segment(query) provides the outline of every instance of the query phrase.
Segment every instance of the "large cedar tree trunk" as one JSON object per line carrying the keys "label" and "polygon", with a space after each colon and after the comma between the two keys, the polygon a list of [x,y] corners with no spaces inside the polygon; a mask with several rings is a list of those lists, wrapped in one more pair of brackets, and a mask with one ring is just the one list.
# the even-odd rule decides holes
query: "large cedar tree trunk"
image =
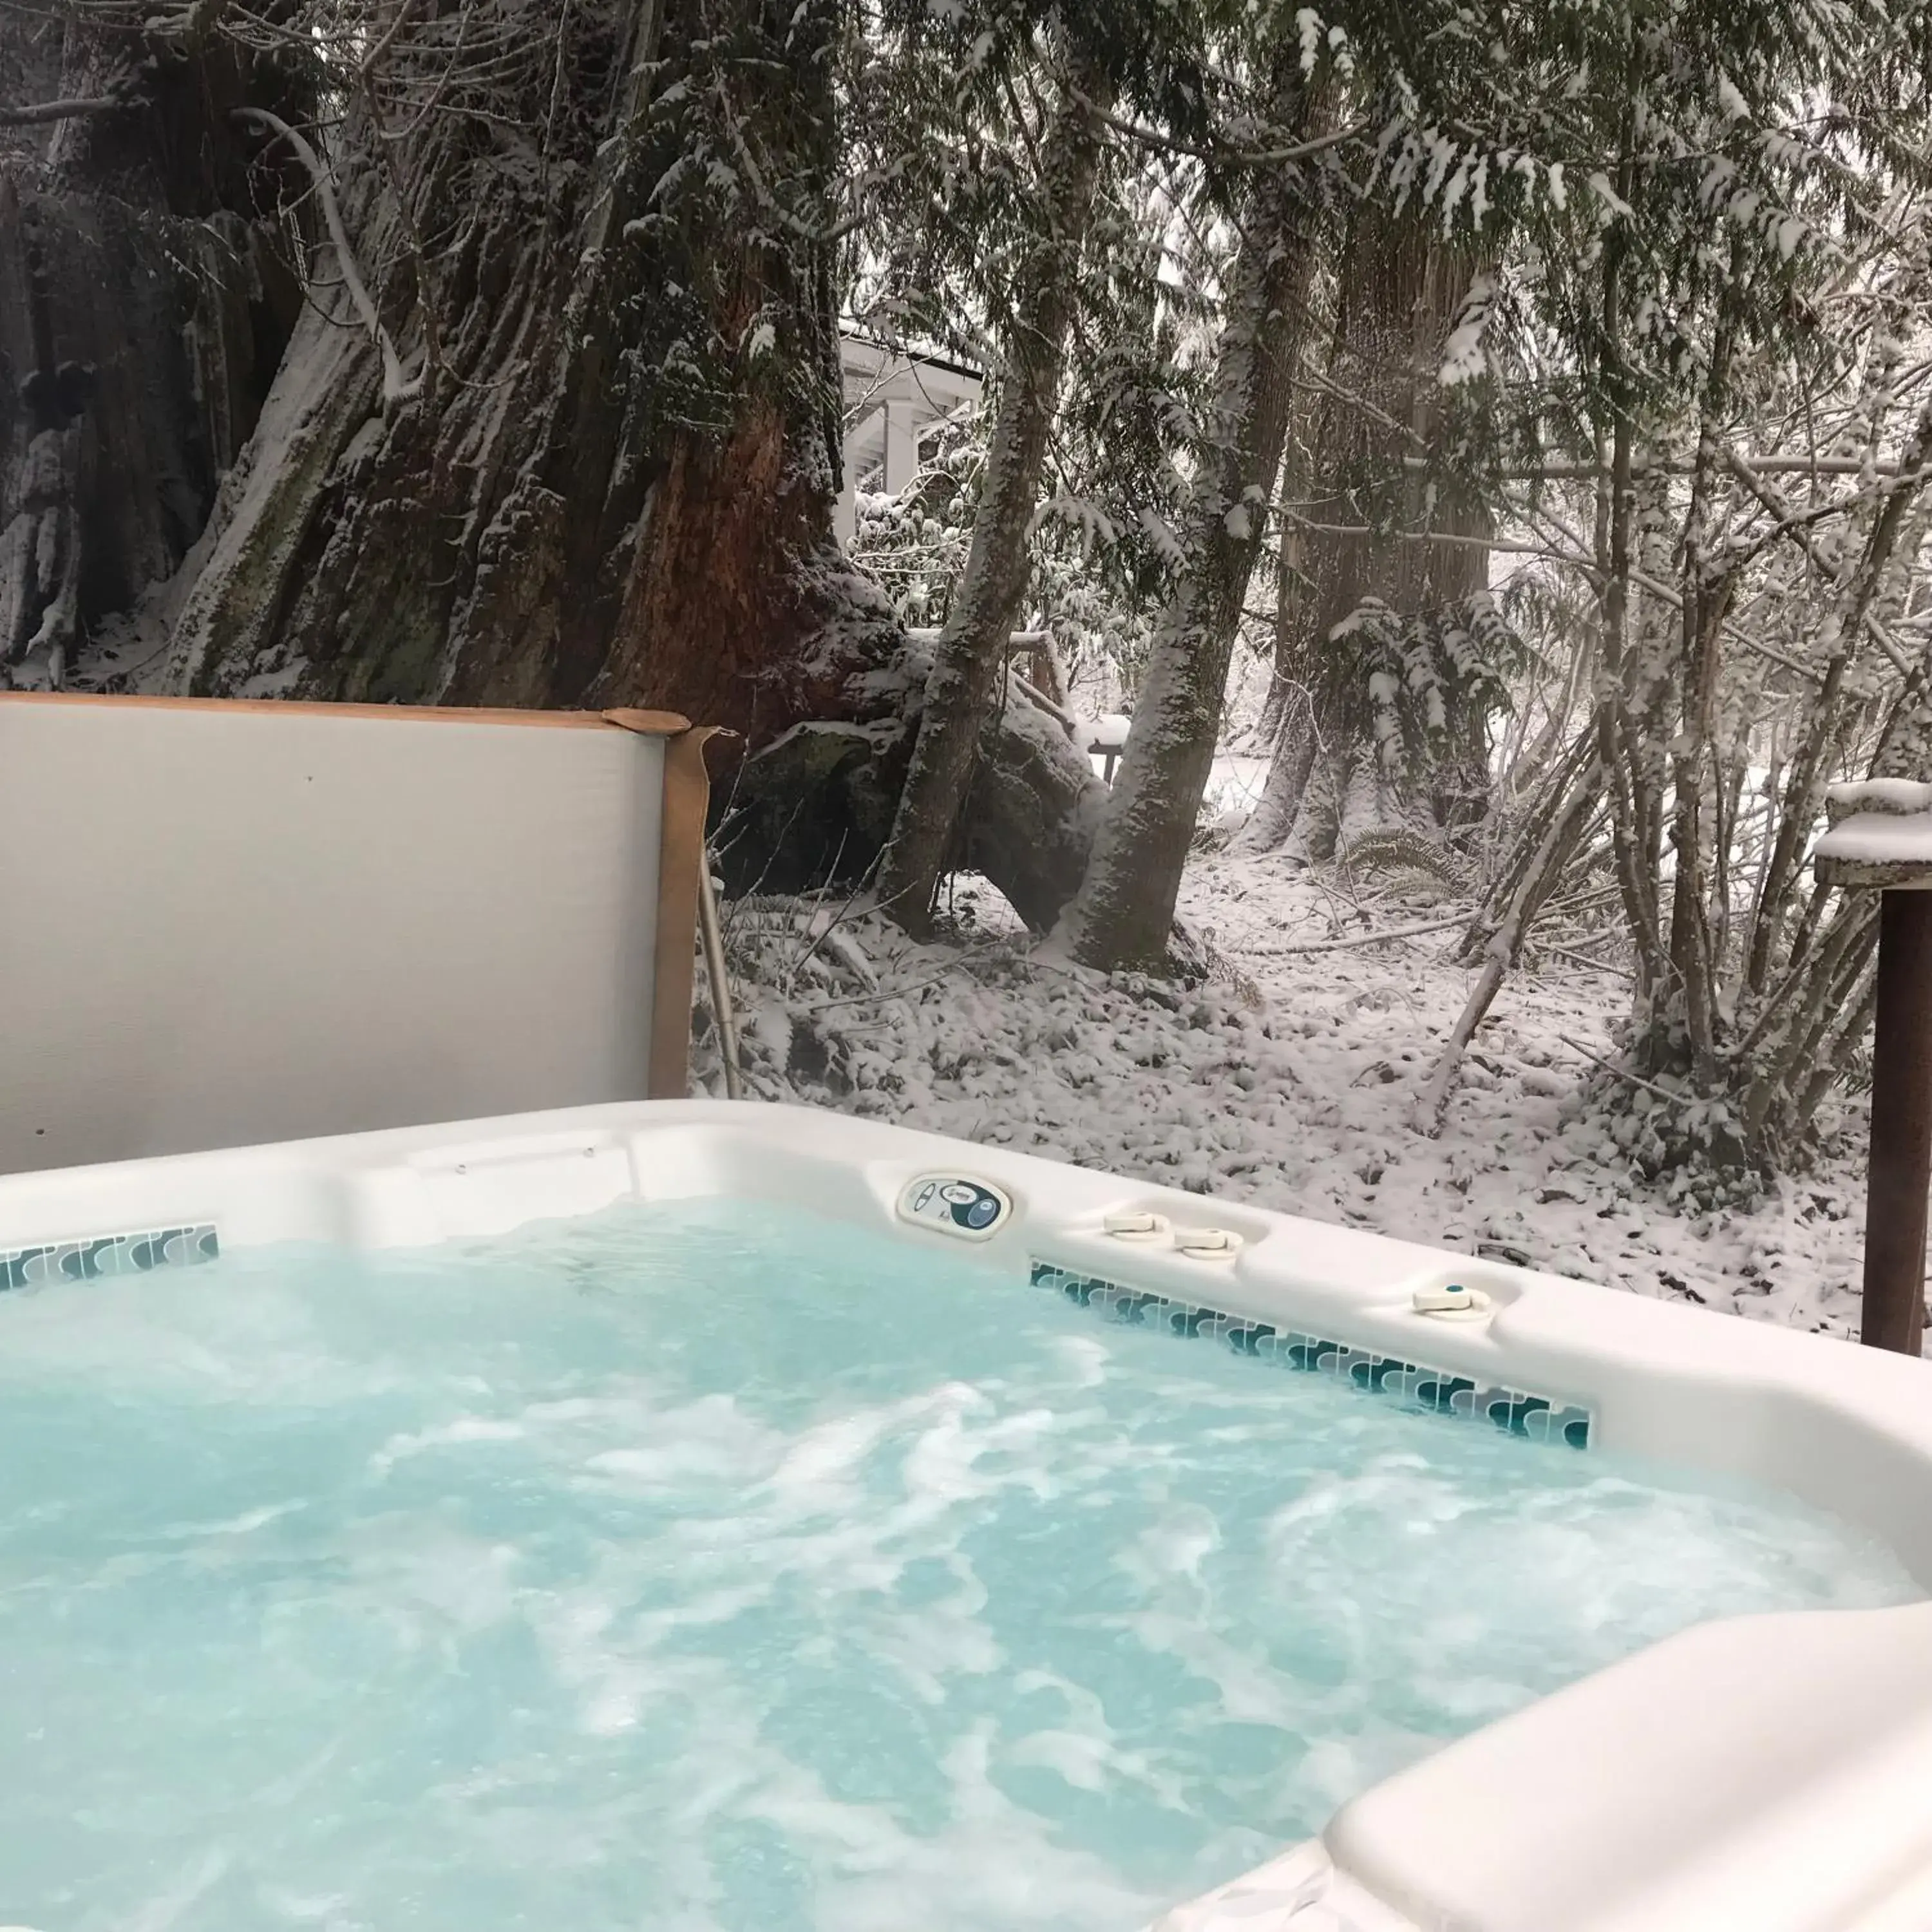
{"label": "large cedar tree trunk", "polygon": [[[251,171],[227,112],[244,97],[293,111],[301,99],[297,78],[225,47],[200,60],[164,36],[90,35],[50,14],[0,13],[0,688],[57,686],[111,620],[181,566],[206,524],[219,480],[250,434],[300,305],[281,210],[290,184],[272,171]],[[50,101],[82,104],[57,118],[29,118],[24,109]]]}
{"label": "large cedar tree trunk", "polygon": [[1327,382],[1310,408],[1309,505],[1286,539],[1270,710],[1274,763],[1246,842],[1265,848],[1286,843],[1298,857],[1327,860],[1361,832],[1400,826],[1430,832],[1456,817],[1472,787],[1480,794],[1486,754],[1484,718],[1478,712],[1448,718],[1430,783],[1415,784],[1382,758],[1366,722],[1366,668],[1348,625],[1366,612],[1434,622],[1463,610],[1487,583],[1487,553],[1479,543],[1430,539],[1480,537],[1486,526],[1479,508],[1450,496],[1431,496],[1422,467],[1439,432],[1441,352],[1475,272],[1467,253],[1444,245],[1421,219],[1394,215],[1365,202],[1356,211],[1342,266]]}
{"label": "large cedar tree trunk", "polygon": [[528,131],[512,142],[460,114],[419,116],[412,134],[404,108],[456,54],[461,8],[404,30],[351,112],[331,164],[352,238],[406,379],[385,386],[383,358],[328,262],[316,278],[338,290],[305,314],[250,454],[224,493],[217,540],[178,628],[170,678],[196,693],[269,689],[312,698],[534,705],[638,704],[678,707],[762,744],[806,716],[832,714],[842,674],[896,644],[884,608],[832,543],[838,386],[824,231],[831,224],[830,0],[793,8],[746,0],[713,10],[617,0],[563,10],[527,0],[520,56],[474,83],[496,120]]}

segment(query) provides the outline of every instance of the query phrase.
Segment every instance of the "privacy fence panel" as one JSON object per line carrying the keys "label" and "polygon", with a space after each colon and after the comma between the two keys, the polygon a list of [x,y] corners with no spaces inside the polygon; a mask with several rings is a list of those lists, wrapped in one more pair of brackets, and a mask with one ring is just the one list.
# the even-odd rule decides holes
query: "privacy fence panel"
{"label": "privacy fence panel", "polygon": [[704,811],[704,734],[664,713],[550,713],[11,694],[0,698],[0,1172],[684,1092],[695,908]]}

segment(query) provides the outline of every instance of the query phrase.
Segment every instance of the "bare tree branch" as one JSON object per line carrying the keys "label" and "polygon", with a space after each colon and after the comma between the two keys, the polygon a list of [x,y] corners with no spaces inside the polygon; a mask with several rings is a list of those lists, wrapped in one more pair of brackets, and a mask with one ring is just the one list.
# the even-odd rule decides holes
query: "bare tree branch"
{"label": "bare tree branch", "polygon": [[404,378],[396,348],[364,283],[344,223],[330,172],[307,139],[280,118],[264,110],[250,107],[235,110],[236,119],[259,124],[288,143],[312,178],[348,292],[381,354],[383,368],[383,396],[385,404],[413,397],[422,388],[420,376],[412,382]]}
{"label": "bare tree branch", "polygon": [[1323,136],[1300,143],[1272,149],[1247,149],[1224,143],[1193,143],[1132,120],[1102,110],[1076,89],[1072,96],[1102,122],[1144,146],[1164,152],[1179,152],[1226,164],[1268,166],[1290,163],[1308,158],[1354,140],[1369,130],[1367,122],[1353,122]]}
{"label": "bare tree branch", "polygon": [[1407,940],[1436,934],[1468,924],[1468,914],[1464,910],[1450,918],[1394,928],[1319,940],[1294,942],[1277,946],[1257,946],[1248,950],[1256,957],[1274,957],[1329,952]]}
{"label": "bare tree branch", "polygon": [[[1592,558],[1550,544],[1436,531],[1378,531],[1367,525],[1342,525],[1313,520],[1284,508],[1281,513],[1299,528],[1316,532],[1353,538],[1387,536],[1406,542],[1463,545],[1502,554],[1522,555],[1568,566],[1594,580],[1601,575],[1600,566]],[[1824,676],[1726,619],[1723,626],[1724,633],[1750,651],[1814,683]],[[1671,586],[1644,572],[1630,569],[1628,578],[1675,610],[1682,610],[1682,595]]]}
{"label": "bare tree branch", "polygon": [[0,105],[0,127],[39,124],[112,112],[128,106],[128,101],[115,97],[60,100],[16,106]]}
{"label": "bare tree branch", "polygon": [[184,22],[184,35],[191,46],[199,46],[206,41],[220,25],[230,6],[231,0],[193,0]]}
{"label": "bare tree branch", "polygon": [[[415,12],[418,0],[402,0],[393,18],[361,63],[361,72],[365,77],[374,72],[382,62],[399,33]],[[203,3],[226,6],[228,0],[203,0]],[[466,16],[459,24],[459,34],[467,24]]]}

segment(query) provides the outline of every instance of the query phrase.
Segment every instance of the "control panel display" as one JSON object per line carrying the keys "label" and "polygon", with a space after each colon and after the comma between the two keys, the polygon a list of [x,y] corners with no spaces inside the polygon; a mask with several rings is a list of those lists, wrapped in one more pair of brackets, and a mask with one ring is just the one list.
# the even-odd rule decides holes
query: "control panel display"
{"label": "control panel display", "polygon": [[897,1208],[901,1218],[916,1225],[968,1240],[984,1240],[994,1233],[1012,1214],[1012,1200],[1003,1190],[989,1183],[957,1174],[927,1174],[915,1178],[902,1191]]}

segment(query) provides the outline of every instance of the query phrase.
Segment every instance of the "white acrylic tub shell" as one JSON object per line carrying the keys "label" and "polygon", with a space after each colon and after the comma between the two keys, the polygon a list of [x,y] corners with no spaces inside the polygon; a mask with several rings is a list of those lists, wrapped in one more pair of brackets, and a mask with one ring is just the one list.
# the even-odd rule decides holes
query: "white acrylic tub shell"
{"label": "white acrylic tub shell", "polygon": [[[597,1209],[620,1198],[732,1195],[795,1204],[1018,1273],[1036,1260],[1588,1407],[1594,1443],[1772,1483],[1876,1533],[1932,1586],[1932,1372],[1914,1360],[962,1142],[808,1109],[713,1102],[641,1102],[0,1178],[0,1249],[213,1222],[224,1250],[295,1239],[370,1247],[422,1244]],[[1458,1742],[1344,1805],[1321,1838],[1167,1916],[1162,1932],[1932,1932],[1932,1602],[1898,1609],[1732,1619],[1695,1628]],[[1012,1213],[988,1238],[967,1242],[894,1214],[908,1182],[934,1172],[983,1180],[1011,1199]],[[1108,1237],[1106,1216],[1136,1209],[1241,1236],[1233,1259],[1205,1260]],[[1486,1323],[1441,1323],[1412,1310],[1414,1291],[1456,1281],[1486,1291],[1497,1306]]]}

